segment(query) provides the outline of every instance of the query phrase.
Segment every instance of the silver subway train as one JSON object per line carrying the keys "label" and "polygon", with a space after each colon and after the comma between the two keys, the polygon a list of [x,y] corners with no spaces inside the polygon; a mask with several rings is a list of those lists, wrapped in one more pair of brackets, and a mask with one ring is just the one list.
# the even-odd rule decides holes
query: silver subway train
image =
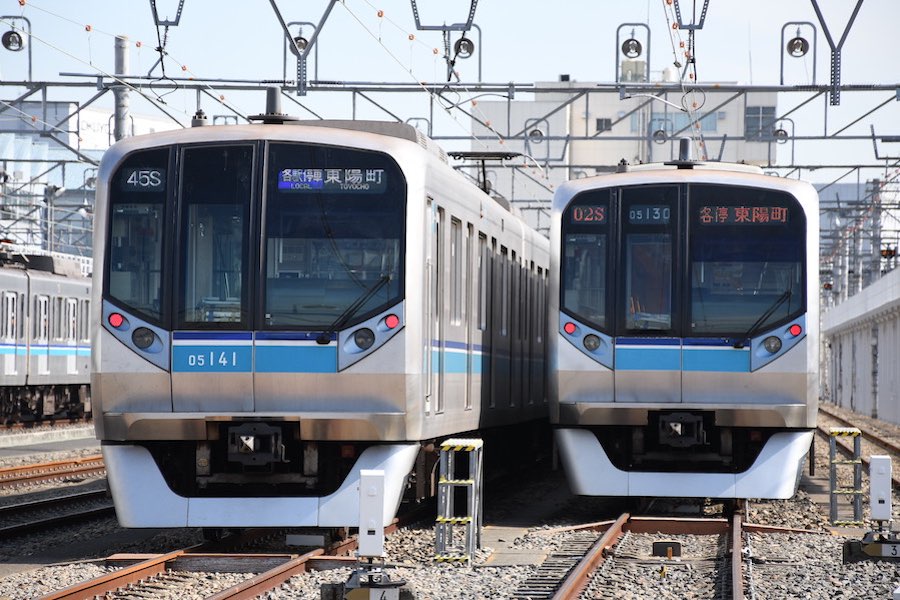
{"label": "silver subway train", "polygon": [[815,426],[818,392],[818,197],[813,187],[803,182],[764,175],[751,166],[683,162],[629,167],[623,172],[572,181],[558,188],[553,202],[551,233],[550,413],[562,461],[574,493],[584,495],[735,498],[787,498],[793,495]]}
{"label": "silver subway train", "polygon": [[391,520],[404,493],[423,498],[433,492],[434,441],[463,433],[503,431],[506,426],[546,422],[545,343],[549,248],[547,240],[448,165],[445,154],[410,125],[375,122],[282,122],[271,114],[264,124],[203,127],[131,138],[114,145],[104,156],[100,169],[95,226],[95,321],[92,380],[96,426],[120,523],[127,527],[356,526],[361,469],[385,470],[385,525]]}
{"label": "silver subway train", "polygon": [[33,423],[55,418],[81,418],[91,413],[90,382],[90,299],[91,279],[82,274],[82,264],[73,257],[25,254],[5,246],[0,251],[0,424]]}

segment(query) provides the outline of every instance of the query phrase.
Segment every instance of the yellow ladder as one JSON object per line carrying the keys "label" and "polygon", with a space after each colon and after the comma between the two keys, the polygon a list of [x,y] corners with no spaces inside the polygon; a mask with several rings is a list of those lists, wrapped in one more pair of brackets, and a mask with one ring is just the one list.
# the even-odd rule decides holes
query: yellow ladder
{"label": "yellow ladder", "polygon": [[[482,462],[483,440],[479,439],[460,438],[446,440],[441,444],[440,455],[440,477],[438,483],[438,514],[436,520],[435,543],[436,541],[435,560],[444,562],[457,561],[465,561],[471,565],[475,551],[481,547],[482,515]],[[466,492],[466,515],[456,515],[455,492],[458,488],[464,488]],[[456,473],[461,464],[456,455],[461,452],[467,453],[468,475]],[[454,527],[464,528],[464,534],[460,543],[454,539]]]}
{"label": "yellow ladder", "polygon": [[[831,427],[830,432],[830,520],[833,526],[859,526],[863,524],[862,515],[862,470],[861,447],[861,432],[858,428],[848,427]],[[854,441],[854,453],[852,458],[847,460],[837,460],[836,441],[838,437],[852,437]],[[839,488],[837,484],[837,466],[852,466],[854,482],[852,488]],[[853,509],[853,520],[839,520],[838,515],[838,496],[849,496]]]}

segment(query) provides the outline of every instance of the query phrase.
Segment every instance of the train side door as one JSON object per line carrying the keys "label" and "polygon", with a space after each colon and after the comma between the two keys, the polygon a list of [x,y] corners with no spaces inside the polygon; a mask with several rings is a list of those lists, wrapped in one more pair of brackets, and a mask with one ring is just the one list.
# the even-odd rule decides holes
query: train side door
{"label": "train side door", "polygon": [[35,309],[34,334],[30,351],[31,358],[35,361],[34,370],[32,374],[39,375],[49,375],[49,348],[50,326],[50,297],[42,295],[35,297]]}
{"label": "train side door", "polygon": [[677,274],[679,239],[679,187],[670,186],[642,186],[620,189],[620,234],[617,332],[615,354],[615,390],[617,402],[669,403],[681,402],[681,373],[682,343],[678,335]]}
{"label": "train side door", "polygon": [[67,348],[65,356],[66,360],[66,373],[74,375],[78,373],[77,364],[77,348],[78,332],[77,307],[78,301],[74,298],[65,298],[65,311],[63,324],[64,328],[64,342]]}

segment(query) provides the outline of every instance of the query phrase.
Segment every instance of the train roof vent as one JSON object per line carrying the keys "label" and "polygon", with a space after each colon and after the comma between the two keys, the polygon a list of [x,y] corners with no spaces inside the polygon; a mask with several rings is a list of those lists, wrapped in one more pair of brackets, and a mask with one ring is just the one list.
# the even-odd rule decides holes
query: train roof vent
{"label": "train roof vent", "polygon": [[403,139],[416,143],[437,156],[444,162],[448,162],[447,154],[436,142],[411,125],[404,123],[388,121],[360,120],[303,120],[292,123],[298,125],[344,129],[365,132]]}

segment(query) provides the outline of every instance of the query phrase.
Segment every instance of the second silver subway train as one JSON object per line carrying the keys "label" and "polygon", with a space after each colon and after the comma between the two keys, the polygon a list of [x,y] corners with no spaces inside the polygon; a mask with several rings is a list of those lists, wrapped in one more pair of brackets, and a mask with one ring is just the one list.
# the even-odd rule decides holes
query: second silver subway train
{"label": "second silver subway train", "polygon": [[813,187],[803,182],[767,176],[754,167],[680,162],[667,165],[644,165],[619,173],[572,181],[557,189],[552,208],[550,376],[551,420],[572,491],[584,495],[737,498],[788,498],[794,493],[815,426],[818,391],[818,197]]}

